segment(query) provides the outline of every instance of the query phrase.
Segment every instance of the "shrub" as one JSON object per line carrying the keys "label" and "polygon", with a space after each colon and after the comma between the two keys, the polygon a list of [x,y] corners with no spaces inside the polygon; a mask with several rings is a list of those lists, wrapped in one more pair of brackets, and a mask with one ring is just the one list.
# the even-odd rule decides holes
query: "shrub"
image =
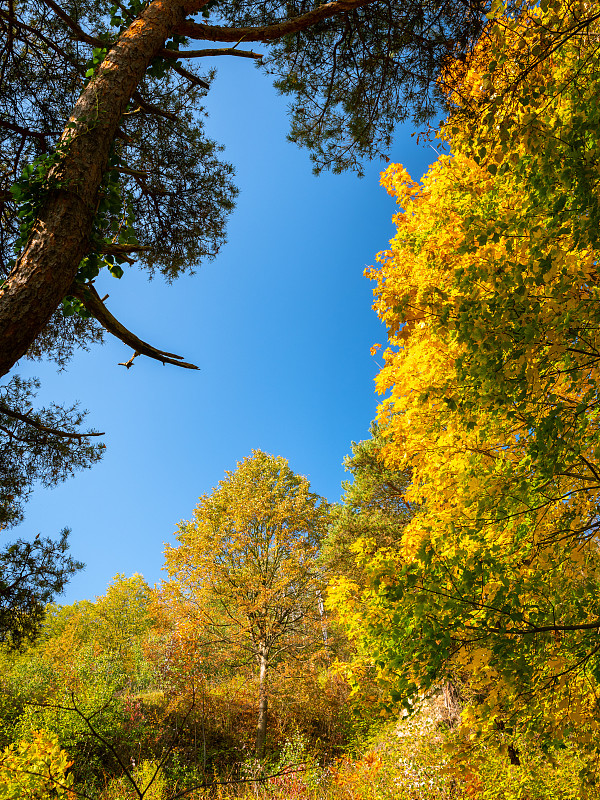
{"label": "shrub", "polygon": [[30,741],[21,741],[5,748],[0,756],[0,800],[57,800],[74,796],[72,791],[73,777],[67,772],[71,765],[66,752],[59,747],[57,736],[42,729],[33,733]]}

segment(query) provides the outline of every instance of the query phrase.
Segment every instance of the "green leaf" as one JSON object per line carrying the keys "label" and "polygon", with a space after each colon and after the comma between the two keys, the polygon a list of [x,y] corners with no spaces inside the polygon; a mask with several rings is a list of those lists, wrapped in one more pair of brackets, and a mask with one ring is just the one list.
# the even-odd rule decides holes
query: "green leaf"
{"label": "green leaf", "polygon": [[124,272],[120,266],[116,264],[108,264],[108,269],[112,277],[119,279],[123,276]]}

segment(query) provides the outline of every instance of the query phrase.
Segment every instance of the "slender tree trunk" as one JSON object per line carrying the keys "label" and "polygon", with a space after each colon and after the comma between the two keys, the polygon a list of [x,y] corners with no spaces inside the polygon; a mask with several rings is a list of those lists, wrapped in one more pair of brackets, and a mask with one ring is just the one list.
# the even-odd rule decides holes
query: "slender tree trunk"
{"label": "slender tree trunk", "polygon": [[203,750],[203,775],[206,770],[206,761],[207,757],[206,748],[206,712],[205,708],[206,692],[206,683],[203,677],[202,682],[202,728]]}
{"label": "slender tree trunk", "polygon": [[52,182],[60,185],[49,192],[27,243],[10,275],[0,289],[0,376],[6,374],[25,353],[46,324],[67,293],[75,277],[79,264],[90,248],[88,242],[98,202],[98,190],[108,163],[109,151],[130,97],[142,79],[150,62],[171,35],[175,26],[182,23],[186,14],[199,10],[208,0],[154,0],[121,36],[77,101],[59,144],[62,156],[50,174]]}
{"label": "slender tree trunk", "polygon": [[268,659],[265,647],[261,645],[259,655],[259,692],[258,717],[255,746],[255,756],[260,759],[264,757],[267,729],[268,705]]}

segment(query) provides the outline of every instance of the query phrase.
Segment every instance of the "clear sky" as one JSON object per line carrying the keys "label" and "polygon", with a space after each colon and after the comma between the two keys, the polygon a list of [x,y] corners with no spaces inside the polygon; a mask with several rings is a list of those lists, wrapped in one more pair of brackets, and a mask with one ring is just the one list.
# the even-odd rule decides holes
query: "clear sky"
{"label": "clear sky", "polygon": [[[200,494],[208,492],[254,448],[285,457],[293,470],[309,477],[313,490],[333,501],[340,499],[344,457],[354,441],[366,438],[378,404],[373,385],[379,358],[370,356],[370,347],[386,337],[372,310],[372,286],[362,273],[394,234],[395,203],[378,184],[382,163],[370,163],[362,180],[351,174],[312,176],[308,153],[287,142],[287,100],[276,93],[265,76],[245,59],[217,59],[218,73],[206,101],[208,134],[225,145],[225,158],[235,165],[240,196],[228,227],[228,242],[215,260],[170,286],[133,268],[119,282],[105,275],[95,283],[101,295],[109,292],[108,308],[142,339],[199,365],[200,372],[188,371],[139,357],[130,371],[116,364],[129,358],[132,351],[108,335],[105,345],[77,355],[62,374],[54,366],[23,361],[15,371],[42,379],[39,402],[78,402],[89,411],[89,425],[106,432],[104,461],[51,490],[37,488],[27,506],[25,523],[4,535],[5,541],[37,534],[56,536],[65,525],[71,528],[71,553],[87,567],[73,579],[59,602],[68,603],[102,594],[115,573],[141,572],[151,585],[161,579],[164,542],[172,542],[177,521],[189,518]],[[403,163],[416,180],[437,156],[430,145],[418,145],[408,126],[398,132],[391,159]]]}

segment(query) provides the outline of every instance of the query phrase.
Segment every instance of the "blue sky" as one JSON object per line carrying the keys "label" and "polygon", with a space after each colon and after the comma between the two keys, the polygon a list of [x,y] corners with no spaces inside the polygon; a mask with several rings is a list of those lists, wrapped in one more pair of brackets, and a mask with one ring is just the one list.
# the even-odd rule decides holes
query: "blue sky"
{"label": "blue sky", "polygon": [[[139,357],[130,371],[118,365],[132,354],[122,343],[108,336],[105,345],[74,357],[66,372],[58,374],[54,366],[22,361],[16,371],[42,379],[40,402],[78,402],[89,411],[89,425],[106,432],[104,461],[51,490],[37,488],[26,508],[25,522],[4,538],[56,535],[65,526],[72,528],[71,551],[87,568],[73,579],[59,602],[68,603],[102,594],[115,573],[141,572],[151,585],[161,579],[164,542],[170,542],[178,520],[189,518],[200,494],[210,491],[229,469],[256,448],[287,458],[293,470],[307,476],[316,492],[336,502],[346,476],[342,463],[353,442],[367,437],[377,404],[373,381],[379,367],[369,348],[386,337],[372,310],[371,284],[362,273],[394,234],[395,203],[378,184],[383,163],[370,163],[362,180],[351,174],[312,176],[308,153],[287,142],[287,100],[277,95],[266,77],[244,59],[218,60],[218,74],[207,99],[209,135],[226,145],[225,158],[235,165],[240,195],[228,227],[228,242],[215,261],[169,286],[132,268],[119,282],[107,276],[96,282],[101,295],[109,293],[108,307],[129,329],[159,348],[180,354],[201,368],[194,373]],[[437,156],[430,145],[418,145],[408,126],[398,131],[391,159],[403,163],[416,179]]]}

